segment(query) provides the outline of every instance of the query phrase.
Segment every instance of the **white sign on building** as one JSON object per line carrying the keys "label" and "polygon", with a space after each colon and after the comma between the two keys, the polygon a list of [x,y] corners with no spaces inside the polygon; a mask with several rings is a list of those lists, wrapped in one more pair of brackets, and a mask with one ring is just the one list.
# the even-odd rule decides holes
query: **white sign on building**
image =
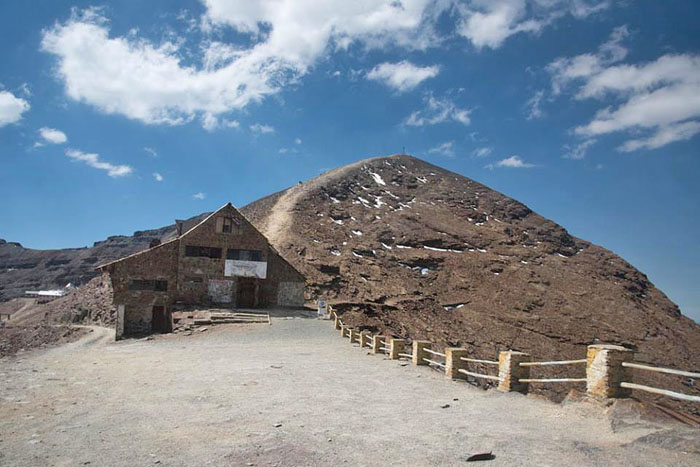
{"label": "white sign on building", "polygon": [[236,260],[225,260],[225,276],[230,277],[234,276],[239,277],[249,277],[262,279],[266,279],[267,262]]}

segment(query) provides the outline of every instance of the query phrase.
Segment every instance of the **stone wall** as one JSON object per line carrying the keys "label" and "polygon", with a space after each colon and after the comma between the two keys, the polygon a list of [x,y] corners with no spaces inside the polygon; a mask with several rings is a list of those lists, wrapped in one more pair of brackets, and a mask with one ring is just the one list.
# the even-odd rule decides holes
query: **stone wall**
{"label": "stone wall", "polygon": [[285,307],[302,307],[304,304],[304,296],[305,286],[304,282],[280,282],[278,286],[278,290],[277,305]]}
{"label": "stone wall", "polygon": [[[226,250],[231,249],[257,250],[262,251],[264,261],[268,261],[269,251],[269,246],[265,237],[261,234],[232,206],[226,206],[196,228],[186,233],[180,238],[178,268],[180,272],[178,282],[179,300],[186,304],[213,304],[208,295],[209,285],[210,280],[237,280],[233,277],[224,277]],[[186,257],[185,252],[187,246],[199,246],[221,248],[222,254],[219,259],[192,257]],[[221,217],[230,217],[238,220],[238,228],[234,228],[234,232],[227,233],[217,232],[217,220]],[[186,281],[194,277],[201,278],[203,282],[196,286]],[[236,306],[235,283],[232,287],[232,294],[231,305]],[[259,303],[267,305],[270,301],[259,298]],[[268,263],[268,272],[272,269]]]}
{"label": "stone wall", "polygon": [[[212,215],[192,230],[171,241],[105,266],[110,273],[114,291],[114,305],[125,305],[124,334],[150,333],[153,306],[164,306],[169,312],[173,304],[212,306],[243,306],[236,301],[241,281],[253,281],[256,307],[284,306],[303,306],[305,279],[269,245],[265,237],[252,226],[230,203]],[[225,276],[225,260],[228,249],[254,250],[262,252],[262,260],[267,262],[266,279],[231,277]],[[167,280],[167,291],[145,290],[141,291],[129,290],[129,281],[140,280]],[[187,246],[221,248],[221,253],[217,258],[185,256]],[[221,227],[224,216],[237,220],[232,232],[223,233]]]}
{"label": "stone wall", "polygon": [[[164,306],[168,309],[172,303],[172,298],[176,291],[177,283],[177,255],[178,241],[171,241],[149,250],[147,254],[137,254],[110,265],[109,269],[114,295],[113,301],[116,306],[125,305],[125,313],[124,334],[139,334],[151,332],[152,306]],[[141,291],[129,290],[129,284],[130,280],[167,280],[167,291],[161,291],[145,290]]]}

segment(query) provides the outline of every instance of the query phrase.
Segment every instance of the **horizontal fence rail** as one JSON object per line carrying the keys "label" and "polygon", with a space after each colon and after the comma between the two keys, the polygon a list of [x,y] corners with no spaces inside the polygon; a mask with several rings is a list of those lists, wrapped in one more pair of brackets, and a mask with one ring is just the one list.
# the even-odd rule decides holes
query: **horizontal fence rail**
{"label": "horizontal fence rail", "polygon": [[[630,372],[621,372],[622,367],[643,371],[661,373],[700,379],[700,373],[655,366],[651,364],[634,362],[635,351],[618,345],[604,344],[595,344],[587,346],[587,358],[581,359],[546,361],[532,361],[532,357],[527,353],[510,350],[499,352],[498,360],[481,359],[468,357],[469,349],[448,347],[442,352],[431,348],[432,342],[372,334],[366,330],[362,332],[343,323],[335,310],[331,310],[330,317],[335,320],[335,327],[341,331],[341,336],[350,338],[350,342],[359,343],[361,347],[371,347],[373,352],[387,355],[392,359],[405,358],[411,360],[413,365],[431,365],[442,369],[447,377],[451,379],[465,378],[461,375],[498,382],[498,390],[503,391],[514,391],[527,393],[529,384],[576,383],[587,383],[587,393],[594,398],[621,398],[630,397],[631,390],[638,390],[686,401],[700,403],[700,396],[681,393],[621,380],[632,378]],[[530,378],[530,368],[535,367],[574,365],[586,365],[586,377],[540,378]],[[470,371],[465,368],[468,363],[498,366],[498,375],[488,374]],[[406,353],[412,343],[413,353]]]}
{"label": "horizontal fence rail", "polygon": [[576,360],[567,360],[557,361],[525,362],[521,362],[519,365],[523,367],[542,366],[566,365],[585,363],[587,363],[587,359],[580,359]]}
{"label": "horizontal fence rail", "polygon": [[685,376],[693,378],[700,378],[700,373],[691,372],[673,369],[661,367],[656,367],[637,363],[629,362],[622,362],[622,366],[637,369],[648,371],[670,374]]}
{"label": "horizontal fence rail", "polygon": [[554,383],[575,382],[585,382],[588,380],[585,378],[544,378],[538,379],[526,378],[522,378],[517,380],[520,382],[527,383]]}
{"label": "horizontal fence rail", "polygon": [[475,359],[463,357],[460,357],[460,360],[463,361],[474,363],[488,364],[493,365],[499,365],[498,361],[485,360],[479,359]]}
{"label": "horizontal fence rail", "polygon": [[443,368],[445,367],[445,364],[443,363],[432,360],[425,358],[423,358],[423,361],[427,362],[434,365],[439,366]]}
{"label": "horizontal fence rail", "polygon": [[502,380],[497,376],[483,374],[469,371],[461,369],[458,369],[458,372],[466,375],[478,378],[488,379],[498,381]]}
{"label": "horizontal fence rail", "polygon": [[694,402],[700,402],[700,396],[694,396],[685,394],[663,389],[660,389],[643,385],[625,382],[619,383],[622,388],[635,389],[647,392],[663,395],[674,398]]}

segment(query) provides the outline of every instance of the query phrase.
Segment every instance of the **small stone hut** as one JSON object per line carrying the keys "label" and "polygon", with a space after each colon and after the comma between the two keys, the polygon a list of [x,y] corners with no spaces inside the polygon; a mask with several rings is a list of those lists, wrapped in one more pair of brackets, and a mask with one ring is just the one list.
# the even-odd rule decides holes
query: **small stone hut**
{"label": "small stone hut", "polygon": [[172,311],[193,306],[203,306],[221,308],[302,307],[304,303],[305,278],[278,253],[265,238],[232,204],[228,203],[188,230],[183,232],[185,223],[177,220],[178,237],[143,251],[100,266],[96,269],[110,274],[117,311],[117,340],[123,335],[145,334],[156,332],[170,332],[172,328]]}

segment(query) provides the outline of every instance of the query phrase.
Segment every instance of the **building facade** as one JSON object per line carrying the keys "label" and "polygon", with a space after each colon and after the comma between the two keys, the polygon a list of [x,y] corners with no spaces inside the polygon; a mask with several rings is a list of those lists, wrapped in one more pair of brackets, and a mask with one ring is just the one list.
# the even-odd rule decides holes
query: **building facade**
{"label": "building facade", "polygon": [[285,260],[278,253],[261,233],[234,207],[230,202],[184,233],[183,223],[177,222],[178,232],[177,238],[132,255],[98,267],[100,271],[109,273],[113,287],[114,303],[117,308],[117,336],[171,331],[172,327],[171,311],[194,306],[237,308],[283,307],[302,307],[304,303],[305,278]]}

